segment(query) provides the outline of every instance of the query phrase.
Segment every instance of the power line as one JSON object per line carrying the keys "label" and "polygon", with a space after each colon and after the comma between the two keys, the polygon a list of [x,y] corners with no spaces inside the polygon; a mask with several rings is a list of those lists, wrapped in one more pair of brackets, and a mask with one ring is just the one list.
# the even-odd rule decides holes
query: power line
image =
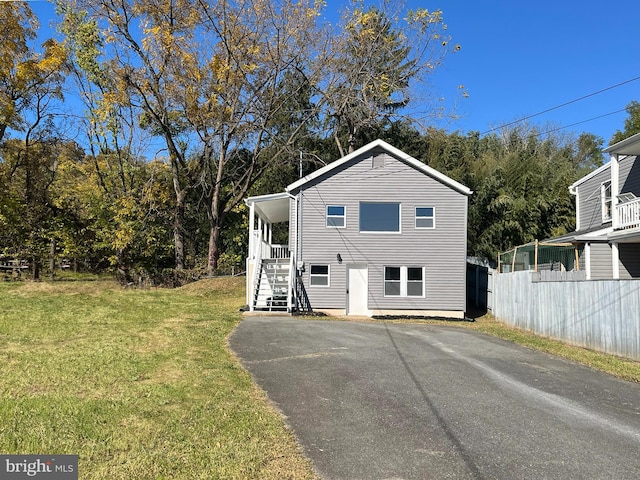
{"label": "power line", "polygon": [[[529,115],[520,119],[504,124],[481,133],[480,136],[487,134],[505,127],[513,125],[534,117],[541,115],[588,98],[623,85],[639,80],[640,76],[633,78],[591,93],[547,109],[534,114]],[[595,117],[595,118],[567,126],[567,127],[590,121],[600,117]],[[605,116],[615,113],[620,113],[618,112],[611,112],[613,113],[602,115]]]}

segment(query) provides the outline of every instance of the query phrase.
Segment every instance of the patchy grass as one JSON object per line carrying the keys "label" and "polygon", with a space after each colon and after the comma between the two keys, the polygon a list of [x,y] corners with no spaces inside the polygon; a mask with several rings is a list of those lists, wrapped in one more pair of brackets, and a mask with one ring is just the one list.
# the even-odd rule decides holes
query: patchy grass
{"label": "patchy grass", "polygon": [[79,454],[80,479],[108,479],[313,478],[311,468],[283,421],[226,348],[226,339],[239,320],[238,308],[244,303],[243,279],[226,278],[208,280],[174,290],[123,290],[112,282],[0,283],[0,392],[0,452],[26,454]]}
{"label": "patchy grass", "polygon": [[509,326],[498,321],[490,315],[486,315],[473,322],[456,323],[456,325],[475,330],[507,340],[526,347],[544,352],[570,360],[607,373],[627,381],[640,382],[640,362],[629,359],[597,352],[581,347],[575,346],[556,340],[539,336],[521,329]]}

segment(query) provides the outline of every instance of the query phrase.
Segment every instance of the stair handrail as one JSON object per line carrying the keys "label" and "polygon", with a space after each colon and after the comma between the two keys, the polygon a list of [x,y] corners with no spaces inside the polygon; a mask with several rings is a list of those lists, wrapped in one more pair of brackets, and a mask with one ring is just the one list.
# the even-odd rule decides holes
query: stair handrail
{"label": "stair handrail", "polygon": [[255,311],[258,293],[259,281],[262,269],[262,248],[258,248],[255,256],[254,263],[253,281],[252,288],[252,299],[250,307],[251,312]]}
{"label": "stair handrail", "polygon": [[290,257],[289,268],[288,283],[287,292],[288,290],[287,299],[287,312],[292,313],[294,308],[297,304],[297,295],[295,286],[297,281],[297,272],[295,269],[296,262],[295,261],[295,254],[291,252]]}

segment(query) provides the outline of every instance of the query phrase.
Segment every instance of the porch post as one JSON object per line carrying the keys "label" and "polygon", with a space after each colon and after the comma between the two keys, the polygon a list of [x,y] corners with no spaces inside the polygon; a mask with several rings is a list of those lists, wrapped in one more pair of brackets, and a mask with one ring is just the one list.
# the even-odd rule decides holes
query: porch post
{"label": "porch post", "polygon": [[611,242],[611,255],[612,265],[613,279],[620,279],[619,257],[619,253],[618,242]]}
{"label": "porch post", "polygon": [[591,279],[591,254],[590,256],[591,244],[587,241],[584,246],[584,262],[586,275],[586,279],[589,280]]}
{"label": "porch post", "polygon": [[610,166],[611,182],[611,197],[612,205],[611,203],[612,226],[614,230],[618,229],[620,224],[619,217],[617,209],[618,200],[618,196],[620,192],[619,181],[619,165],[618,161],[619,157],[617,154],[610,154],[610,160],[611,168]]}
{"label": "porch post", "polygon": [[255,240],[254,236],[255,216],[255,204],[252,202],[249,209],[249,230],[248,253],[248,257],[254,260],[255,256]]}

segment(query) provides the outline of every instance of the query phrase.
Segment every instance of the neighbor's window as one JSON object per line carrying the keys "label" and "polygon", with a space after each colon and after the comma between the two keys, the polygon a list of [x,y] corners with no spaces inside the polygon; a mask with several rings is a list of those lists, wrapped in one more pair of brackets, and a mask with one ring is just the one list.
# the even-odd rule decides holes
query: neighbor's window
{"label": "neighbor's window", "polygon": [[337,228],[344,228],[346,225],[346,207],[344,206],[328,205],[326,213],[326,227]]}
{"label": "neighbor's window", "polygon": [[400,233],[400,203],[388,203],[366,202],[360,202],[359,217],[360,232],[389,232]]}
{"label": "neighbor's window", "polygon": [[612,182],[608,181],[601,184],[601,194],[602,216],[602,221],[605,222],[612,220],[612,198],[611,183]]}
{"label": "neighbor's window", "polygon": [[424,267],[390,266],[384,266],[384,296],[415,297],[424,297],[425,293],[424,284]]}
{"label": "neighbor's window", "polygon": [[310,285],[315,286],[329,286],[329,265],[310,265]]}
{"label": "neighbor's window", "polygon": [[435,228],[435,211],[434,207],[416,207],[415,212],[415,227],[425,229],[431,229]]}

